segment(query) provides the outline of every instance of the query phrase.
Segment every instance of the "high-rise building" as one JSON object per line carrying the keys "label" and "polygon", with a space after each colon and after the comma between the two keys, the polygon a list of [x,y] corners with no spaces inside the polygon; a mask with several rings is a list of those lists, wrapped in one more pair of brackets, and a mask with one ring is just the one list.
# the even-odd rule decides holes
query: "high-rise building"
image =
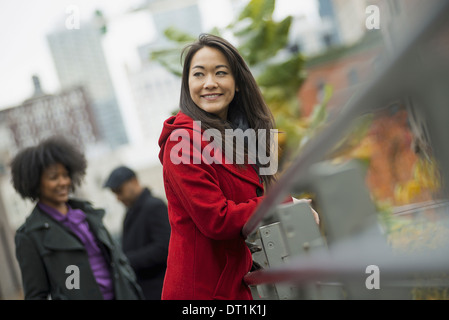
{"label": "high-rise building", "polygon": [[158,37],[156,41],[160,44],[166,44],[167,40],[164,36],[164,31],[170,27],[175,27],[187,33],[197,36],[202,32],[202,19],[199,7],[198,0],[151,0],[147,2],[147,8],[152,14]]}
{"label": "high-rise building", "polygon": [[51,51],[61,87],[64,88],[78,86],[84,87],[91,102],[94,116],[98,125],[99,134],[104,141],[112,148],[128,143],[128,138],[116,95],[106,61],[102,45],[102,29],[94,22],[84,22],[81,28],[77,29],[55,31],[47,36],[48,43]]}
{"label": "high-rise building", "polygon": [[323,35],[322,40],[326,46],[328,46],[340,44],[340,37],[339,28],[335,27],[338,23],[334,5],[332,0],[319,0],[319,12],[320,16],[324,22],[328,24],[333,27],[327,29]]}
{"label": "high-rise building", "polygon": [[[0,300],[23,299],[23,296],[21,288],[21,279],[18,264],[15,257],[14,242],[14,230],[11,228],[2,199],[1,194],[0,195],[0,268]],[[0,185],[1,183],[1,174],[0,176]]]}
{"label": "high-rise building", "polygon": [[[60,93],[51,95],[43,93],[40,88],[40,83],[37,77],[34,75],[33,80],[35,87],[35,92],[33,97],[24,101],[21,105],[5,109],[0,111],[0,130],[4,139],[0,147],[0,154],[2,154],[2,149],[9,154],[4,157],[10,156],[20,149],[36,144],[43,139],[53,135],[63,135],[71,138],[80,146],[87,147],[98,142],[99,138],[96,124],[87,95],[82,87],[68,88]],[[2,159],[0,159],[0,169],[1,165]]]}
{"label": "high-rise building", "polygon": [[368,30],[366,27],[366,20],[368,16],[366,10],[370,3],[370,0],[332,0],[336,24],[335,27],[338,28],[338,32],[339,40],[342,45],[352,45],[362,38]]}
{"label": "high-rise building", "polygon": [[[156,147],[163,125],[163,121],[179,108],[179,102],[181,83],[181,79],[170,72],[158,62],[150,60],[150,55],[152,51],[170,48],[174,48],[175,44],[168,41],[163,32],[170,27],[175,27],[183,31],[196,37],[203,31],[201,14],[197,0],[153,0],[148,1],[144,9],[150,12],[156,28],[156,35],[155,40],[138,48],[138,52],[141,60],[141,65],[137,68],[127,70],[128,75],[139,121],[144,141]],[[180,67],[180,58],[181,50],[179,50],[179,57],[176,59]]]}
{"label": "high-rise building", "polygon": [[328,6],[325,14],[321,12],[321,5],[319,8],[316,0],[303,0],[305,7],[310,8],[306,11],[296,12],[292,12],[291,15],[293,19],[289,36],[290,47],[293,52],[300,52],[306,56],[312,56],[320,53],[324,51],[329,47],[333,45],[337,42],[336,30],[334,21],[327,15],[327,11],[331,11],[332,7]]}
{"label": "high-rise building", "polygon": [[304,4],[311,8],[317,8],[305,14],[300,14],[296,15],[292,13],[294,20],[291,28],[290,45],[298,51],[309,57],[325,53],[328,50],[334,48],[354,45],[364,37],[368,30],[366,26],[366,22],[368,17],[367,10],[368,6],[376,2],[376,0],[303,0]]}

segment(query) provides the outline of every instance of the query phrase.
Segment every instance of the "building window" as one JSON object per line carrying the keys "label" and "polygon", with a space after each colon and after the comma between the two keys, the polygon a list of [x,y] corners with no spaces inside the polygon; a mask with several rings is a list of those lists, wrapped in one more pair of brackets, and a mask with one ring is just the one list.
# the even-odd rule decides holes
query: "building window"
{"label": "building window", "polygon": [[316,86],[317,90],[317,100],[319,103],[323,102],[323,101],[325,97],[325,84],[323,80],[319,80]]}
{"label": "building window", "polygon": [[358,74],[356,69],[355,68],[351,68],[348,73],[347,76],[347,78],[349,86],[352,86],[357,84],[359,80],[358,78]]}
{"label": "building window", "polygon": [[323,43],[326,48],[330,48],[333,45],[332,40],[332,35],[330,34],[324,34],[322,37],[322,39]]}

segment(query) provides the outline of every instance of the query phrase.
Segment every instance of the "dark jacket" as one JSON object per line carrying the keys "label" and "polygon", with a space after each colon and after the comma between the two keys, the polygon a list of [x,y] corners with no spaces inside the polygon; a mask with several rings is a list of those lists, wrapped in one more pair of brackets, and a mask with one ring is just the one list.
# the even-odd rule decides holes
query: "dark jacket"
{"label": "dark jacket", "polygon": [[123,223],[122,246],[124,252],[127,256],[136,274],[138,283],[142,288],[145,298],[149,300],[157,300],[161,298],[162,287],[165,274],[169,240],[170,236],[170,227],[168,219],[168,214],[167,205],[161,200],[152,196],[151,192],[146,187],[127,212]]}
{"label": "dark jacket", "polygon": [[[31,214],[17,231],[15,236],[16,254],[21,270],[25,299],[58,299],[81,300],[102,300],[103,296],[92,272],[88,258],[87,252],[79,239],[68,229],[35,206]],[[90,229],[96,237],[100,248],[104,252],[109,265],[113,279],[115,298],[121,300],[143,299],[142,292],[136,282],[135,275],[129,264],[128,260],[119,247],[113,240],[101,221],[106,211],[99,209],[94,209],[88,202],[70,199],[68,204],[73,208],[81,209],[85,214]],[[73,265],[79,268],[79,278],[80,288],[67,289],[66,281],[72,272],[66,273],[67,267]]]}

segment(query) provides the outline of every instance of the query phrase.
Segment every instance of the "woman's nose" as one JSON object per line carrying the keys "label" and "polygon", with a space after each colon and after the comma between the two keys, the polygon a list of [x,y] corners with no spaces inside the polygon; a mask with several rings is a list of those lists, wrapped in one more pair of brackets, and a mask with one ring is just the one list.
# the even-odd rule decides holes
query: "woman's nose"
{"label": "woman's nose", "polygon": [[59,178],[59,184],[63,185],[67,185],[71,184],[71,178],[68,176],[63,176]]}
{"label": "woman's nose", "polygon": [[207,76],[205,80],[204,87],[204,88],[208,89],[212,88],[216,88],[218,86],[216,81],[214,77],[212,76]]}

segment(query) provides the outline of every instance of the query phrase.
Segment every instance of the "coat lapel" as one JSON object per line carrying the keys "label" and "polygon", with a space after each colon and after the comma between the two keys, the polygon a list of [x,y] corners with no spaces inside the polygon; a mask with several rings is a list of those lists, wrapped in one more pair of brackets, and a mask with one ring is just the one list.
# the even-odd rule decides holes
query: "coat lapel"
{"label": "coat lapel", "polygon": [[45,231],[43,239],[43,244],[46,248],[54,250],[81,250],[85,248],[75,235],[48,215],[44,213],[36,206],[30,216],[27,220],[27,228],[30,230],[37,229],[41,229]]}
{"label": "coat lapel", "polygon": [[[67,228],[56,221],[48,215],[44,213],[36,206],[27,221],[27,227],[29,230],[36,229],[42,229],[47,231],[45,234],[43,241],[44,246],[49,249],[58,250],[74,250],[85,249],[80,240]],[[103,209],[94,209],[86,205],[83,202],[74,200],[69,200],[69,204],[74,208],[82,209],[86,214],[86,219],[91,230],[99,241],[105,244],[109,248],[113,248],[114,246],[106,231],[102,225],[102,219],[105,213]]]}
{"label": "coat lapel", "polygon": [[114,245],[102,223],[103,216],[105,215],[105,211],[102,209],[97,209],[89,208],[83,207],[85,208],[81,208],[86,214],[86,219],[92,232],[95,234],[96,238],[110,249],[114,249]]}
{"label": "coat lapel", "polygon": [[64,231],[65,227],[57,225],[58,224],[54,224],[49,226],[49,232],[47,232],[43,240],[43,244],[46,248],[56,250],[85,250],[83,245],[78,238],[69,231],[65,230]]}
{"label": "coat lapel", "polygon": [[91,203],[81,200],[73,199],[69,199],[69,205],[73,208],[81,209],[86,215],[86,219],[92,232],[93,232],[97,239],[110,249],[114,248],[112,241],[109,236],[107,231],[103,225],[102,220],[105,214],[105,210],[101,209],[97,209],[92,207]]}

